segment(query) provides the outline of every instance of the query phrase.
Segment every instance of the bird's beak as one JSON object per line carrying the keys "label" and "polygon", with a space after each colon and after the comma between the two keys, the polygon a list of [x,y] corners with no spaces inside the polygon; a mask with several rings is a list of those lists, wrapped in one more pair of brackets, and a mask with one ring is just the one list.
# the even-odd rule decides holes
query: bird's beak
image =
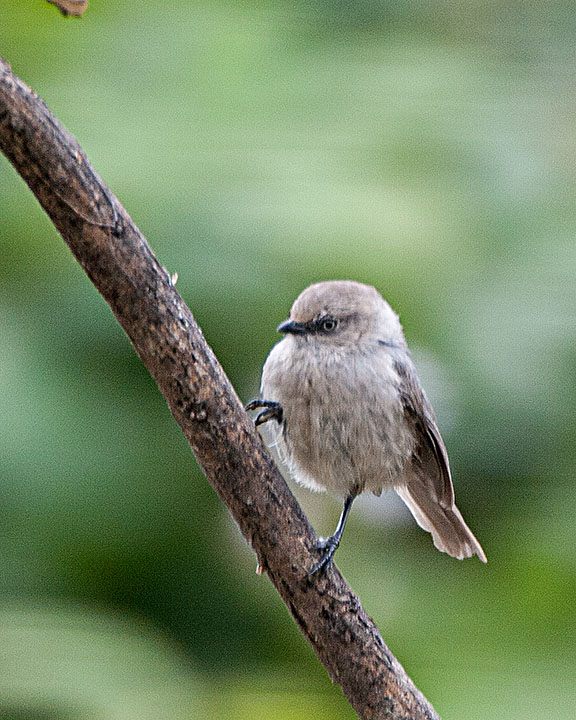
{"label": "bird's beak", "polygon": [[284,334],[303,334],[307,331],[304,325],[295,321],[290,320],[286,320],[278,326],[277,331]]}

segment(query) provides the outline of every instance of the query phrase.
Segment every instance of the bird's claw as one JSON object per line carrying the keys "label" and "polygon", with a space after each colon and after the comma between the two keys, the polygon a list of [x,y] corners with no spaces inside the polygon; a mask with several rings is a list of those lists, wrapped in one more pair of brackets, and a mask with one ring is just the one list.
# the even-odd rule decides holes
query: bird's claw
{"label": "bird's claw", "polygon": [[258,426],[274,418],[278,423],[282,423],[283,417],[283,413],[282,408],[279,406],[273,408],[269,408],[259,413],[255,420],[255,425]]}
{"label": "bird's claw", "polygon": [[283,411],[282,407],[278,402],[255,399],[248,403],[245,408],[248,412],[262,408],[266,408],[258,414],[255,420],[255,425],[258,426],[274,418],[278,423],[282,423],[283,419]]}
{"label": "bird's claw", "polygon": [[321,538],[315,549],[324,552],[321,558],[308,573],[308,576],[312,576],[320,571],[328,568],[338,547],[340,542],[340,538],[334,535],[327,538]]}

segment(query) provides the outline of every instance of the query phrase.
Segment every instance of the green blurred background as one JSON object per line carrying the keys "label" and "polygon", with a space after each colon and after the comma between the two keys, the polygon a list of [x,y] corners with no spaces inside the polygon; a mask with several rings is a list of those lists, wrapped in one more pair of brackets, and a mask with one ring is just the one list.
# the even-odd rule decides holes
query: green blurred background
{"label": "green blurred background", "polygon": [[[95,167],[119,197],[170,272],[179,272],[178,286],[244,401],[255,395],[261,366],[294,297],[311,281],[348,277],[376,285],[399,313],[451,454],[458,504],[488,553],[489,563],[458,562],[440,553],[392,497],[366,498],[356,506],[337,561],[397,656],[445,720],[572,718],[576,695],[576,495],[574,491],[576,381],[575,109],[576,14],[572,2],[360,0],[114,2],[93,0],[83,20],[66,19],[45,2],[4,3],[0,28],[0,52],[79,140]],[[4,720],[137,720],[197,718],[341,720],[356,717],[304,641],[219,500],[201,474],[164,402],[111,314],[10,165],[0,157],[0,717]],[[319,533],[332,531],[340,509],[336,498],[297,493]]]}

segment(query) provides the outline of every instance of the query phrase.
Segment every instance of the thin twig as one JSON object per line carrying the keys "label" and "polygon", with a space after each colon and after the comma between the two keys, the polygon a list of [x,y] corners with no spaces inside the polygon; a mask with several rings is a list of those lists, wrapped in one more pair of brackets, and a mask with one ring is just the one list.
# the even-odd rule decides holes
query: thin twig
{"label": "thin twig", "polygon": [[297,623],[333,679],[340,686],[361,720],[440,720],[387,647],[375,625],[335,566],[310,578],[305,574],[317,560],[313,550],[318,539],[266,450],[238,398],[187,307],[131,218],[94,170],[77,142],[60,124],[41,99],[13,74],[9,65],[0,58],[0,148],[26,182],[100,293],[105,298],[159,387],[207,477],[227,506]]}

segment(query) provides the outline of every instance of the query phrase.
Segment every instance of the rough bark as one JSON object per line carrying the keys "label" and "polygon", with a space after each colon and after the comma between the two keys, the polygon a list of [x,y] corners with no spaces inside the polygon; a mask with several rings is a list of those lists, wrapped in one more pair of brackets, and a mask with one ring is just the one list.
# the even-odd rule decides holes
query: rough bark
{"label": "rough bark", "polygon": [[207,477],[226,505],[294,618],[332,678],[338,684],[361,719],[438,720],[438,716],[382,640],[375,625],[335,566],[311,578],[306,573],[318,559],[314,549],[317,538],[270,456],[189,310],[129,215],[93,169],[75,139],[62,127],[41,99],[11,72],[9,64],[0,59],[0,148],[22,176],[97,289],[106,300],[159,387]]}

